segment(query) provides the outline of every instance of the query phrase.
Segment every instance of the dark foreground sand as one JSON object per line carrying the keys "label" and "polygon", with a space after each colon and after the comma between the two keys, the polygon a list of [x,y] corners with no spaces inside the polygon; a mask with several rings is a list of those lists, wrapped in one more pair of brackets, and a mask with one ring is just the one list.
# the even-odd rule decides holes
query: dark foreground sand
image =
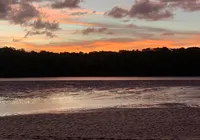
{"label": "dark foreground sand", "polygon": [[127,140],[131,139],[136,140],[200,140],[200,109],[198,108],[181,107],[177,108],[170,107],[168,108],[157,108],[135,109],[124,109],[120,108],[116,109],[106,109],[87,111],[76,113],[72,113],[46,114],[30,115],[16,116],[4,117],[0,118],[0,140],[26,140],[24,139],[33,140],[37,139],[40,140],[119,140]]}

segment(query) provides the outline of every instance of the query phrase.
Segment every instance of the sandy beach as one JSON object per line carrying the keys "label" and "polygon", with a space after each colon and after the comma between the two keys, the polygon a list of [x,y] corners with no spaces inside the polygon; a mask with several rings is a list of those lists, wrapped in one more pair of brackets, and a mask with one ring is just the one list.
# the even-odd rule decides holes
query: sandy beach
{"label": "sandy beach", "polygon": [[23,140],[27,139],[52,140],[127,140],[131,139],[136,140],[200,140],[200,108],[180,107],[168,107],[166,108],[121,108],[99,109],[79,112],[69,113],[40,114],[28,115],[14,116],[0,117],[0,140]]}

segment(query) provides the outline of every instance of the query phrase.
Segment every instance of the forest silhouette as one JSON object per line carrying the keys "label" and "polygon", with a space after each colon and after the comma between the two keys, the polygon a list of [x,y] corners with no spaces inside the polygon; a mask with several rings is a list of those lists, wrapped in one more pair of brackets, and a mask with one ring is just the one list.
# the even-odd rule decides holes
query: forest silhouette
{"label": "forest silhouette", "polygon": [[127,51],[123,50],[118,52],[106,52],[104,51],[98,52],[82,53],[84,52],[76,53],[70,53],[66,52],[62,53],[56,53],[43,51],[39,52],[33,52],[35,51],[27,52],[22,49],[18,50],[14,48],[5,47],[0,49],[0,77],[57,77],[88,76],[200,76],[200,48],[196,47],[188,48],[173,49],[169,49],[165,47],[152,49],[148,48],[140,51],[138,50]]}

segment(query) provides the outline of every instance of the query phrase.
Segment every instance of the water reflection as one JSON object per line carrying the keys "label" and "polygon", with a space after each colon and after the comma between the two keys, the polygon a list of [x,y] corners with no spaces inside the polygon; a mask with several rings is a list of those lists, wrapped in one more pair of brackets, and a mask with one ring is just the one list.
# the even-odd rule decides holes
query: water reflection
{"label": "water reflection", "polygon": [[177,106],[185,105],[188,106],[195,106],[195,107],[200,105],[200,81],[196,80],[171,80],[161,80],[163,81],[155,80],[137,80],[129,81],[123,81],[31,81],[27,82],[21,81],[0,82],[0,116],[5,115],[22,114],[43,112],[47,112],[69,110],[84,109],[95,108],[124,106],[141,107],[158,106],[160,103],[160,107],[170,107],[169,103],[174,103],[170,105]]}

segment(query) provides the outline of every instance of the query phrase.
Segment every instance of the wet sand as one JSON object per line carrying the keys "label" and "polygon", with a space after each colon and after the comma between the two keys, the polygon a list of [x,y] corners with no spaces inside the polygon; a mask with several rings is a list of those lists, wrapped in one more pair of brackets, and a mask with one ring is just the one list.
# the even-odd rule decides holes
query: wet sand
{"label": "wet sand", "polygon": [[128,139],[137,140],[200,140],[200,108],[180,107],[166,107],[164,108],[145,108],[141,109],[125,108],[100,109],[94,110],[70,113],[41,114],[29,115],[14,116],[0,117],[0,140],[32,140],[36,139],[41,140],[130,140]]}

